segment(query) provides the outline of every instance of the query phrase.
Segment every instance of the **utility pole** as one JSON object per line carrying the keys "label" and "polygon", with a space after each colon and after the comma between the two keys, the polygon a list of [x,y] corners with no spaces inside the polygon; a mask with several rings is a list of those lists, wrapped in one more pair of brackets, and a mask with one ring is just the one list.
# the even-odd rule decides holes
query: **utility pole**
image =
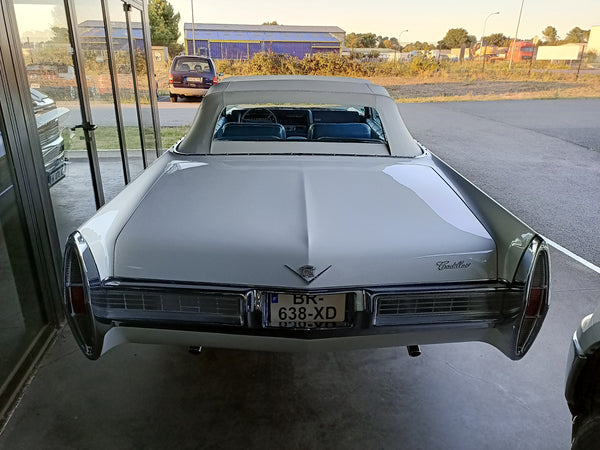
{"label": "utility pole", "polygon": [[192,45],[193,43],[192,50],[192,54],[194,55],[196,54],[195,41],[195,28],[194,15],[194,11],[193,0],[190,0],[191,2],[192,25]]}
{"label": "utility pole", "polygon": [[509,70],[511,70],[513,57],[514,55],[514,49],[516,45],[517,37],[520,24],[521,17],[523,8],[524,0],[522,0],[519,16],[516,30],[515,35],[512,46],[510,51]]}

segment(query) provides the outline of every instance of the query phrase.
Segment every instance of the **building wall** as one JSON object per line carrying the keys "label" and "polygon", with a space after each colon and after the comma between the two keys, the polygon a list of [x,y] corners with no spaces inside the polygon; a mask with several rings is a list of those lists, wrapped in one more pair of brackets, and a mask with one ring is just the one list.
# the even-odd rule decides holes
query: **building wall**
{"label": "building wall", "polygon": [[337,27],[283,26],[263,26],[220,24],[194,24],[194,33],[195,41],[192,40],[192,25],[185,23],[184,28],[184,34],[187,53],[208,56],[214,59],[249,59],[259,52],[269,52],[288,55],[301,59],[317,53],[341,53],[345,32]]}
{"label": "building wall", "polygon": [[[257,53],[263,52],[288,55],[302,59],[308,56],[321,53],[341,53],[341,43],[335,46],[335,44],[318,42],[291,42],[269,41],[254,42],[234,41],[211,41],[203,39],[195,40],[196,55],[209,56],[214,59],[232,59],[237,60],[250,59]],[[194,54],[192,40],[187,40],[187,54]]]}
{"label": "building wall", "polygon": [[585,44],[564,44],[566,45],[552,46],[541,46],[537,48],[536,60],[572,61],[577,61],[582,55],[582,50]]}
{"label": "building wall", "polygon": [[600,26],[595,26],[590,29],[590,33],[587,47],[587,51],[591,51],[596,52],[600,56]]}

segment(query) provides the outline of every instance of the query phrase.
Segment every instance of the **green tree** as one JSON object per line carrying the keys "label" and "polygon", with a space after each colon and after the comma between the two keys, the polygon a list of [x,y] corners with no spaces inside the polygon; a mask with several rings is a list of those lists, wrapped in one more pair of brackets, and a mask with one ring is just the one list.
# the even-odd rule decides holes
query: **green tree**
{"label": "green tree", "polygon": [[52,36],[51,42],[58,43],[69,43],[70,41],[68,31],[69,30],[65,27],[52,26],[51,29],[53,33],[53,38]]}
{"label": "green tree", "polygon": [[565,43],[583,43],[588,41],[590,30],[584,30],[578,27],[575,27],[569,31],[563,41]]}
{"label": "green tree", "polygon": [[404,52],[418,51],[421,50],[427,51],[435,48],[435,46],[429,43],[425,42],[415,41],[417,42],[410,43],[403,47],[402,50]]}
{"label": "green tree", "polygon": [[397,50],[401,49],[397,38],[395,37],[393,37],[389,39],[385,39],[383,43],[385,48]]}
{"label": "green tree", "polygon": [[[180,35],[179,30],[180,13],[175,13],[173,6],[166,0],[149,0],[148,5],[148,10],[151,38],[152,45],[159,45],[172,47],[172,43],[176,43]],[[171,57],[175,55],[170,53]]]}
{"label": "green tree", "polygon": [[361,47],[366,48],[373,48],[377,46],[377,36],[373,33],[365,33],[363,34],[359,34],[359,43]]}
{"label": "green tree", "polygon": [[558,36],[556,28],[552,26],[548,26],[542,31],[542,36],[543,34],[544,38],[545,43],[550,44],[554,44],[558,41]]}
{"label": "green tree", "polygon": [[477,41],[474,35],[469,35],[466,29],[462,28],[454,28],[447,31],[445,36],[442,40],[438,41],[438,47],[441,49],[448,49],[461,47],[463,43],[469,46]]}
{"label": "green tree", "polygon": [[488,45],[493,45],[501,47],[507,47],[510,45],[511,39],[503,34],[504,33],[495,33],[490,35],[483,38],[483,39],[487,44]]}
{"label": "green tree", "polygon": [[358,42],[358,37],[356,33],[352,32],[347,34],[345,40],[345,44],[347,48],[355,48],[359,47]]}
{"label": "green tree", "polygon": [[351,48],[375,48],[377,45],[377,36],[373,33],[349,33],[346,37],[346,47]]}

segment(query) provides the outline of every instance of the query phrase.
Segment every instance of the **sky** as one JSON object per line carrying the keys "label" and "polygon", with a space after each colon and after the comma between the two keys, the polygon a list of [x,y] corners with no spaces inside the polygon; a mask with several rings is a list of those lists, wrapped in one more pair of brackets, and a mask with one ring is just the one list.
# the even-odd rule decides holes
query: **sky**
{"label": "sky", "polygon": [[[394,0],[378,0],[374,1],[358,0],[228,0],[221,2],[210,2],[195,0],[168,0],[181,15],[181,24],[192,21],[191,2],[194,1],[194,22],[202,23],[259,24],[272,20],[285,25],[314,25],[337,26],[347,32],[364,33],[371,32],[381,36],[398,37],[402,30],[408,30],[401,35],[401,43],[420,41],[436,43],[441,40],[449,29],[462,27],[480,39],[485,19],[490,13],[501,12],[488,18],[485,34],[501,33],[514,38],[522,0],[414,0],[410,1]],[[586,29],[600,24],[600,0],[525,0],[518,37],[531,38],[537,35],[541,37],[542,30],[548,25],[555,26],[561,39],[575,26]]]}
{"label": "sky", "polygon": [[[404,44],[417,41],[436,43],[443,38],[449,29],[462,27],[480,39],[487,16],[485,34],[501,33],[514,38],[522,0],[414,0],[410,1],[394,0],[230,0],[208,2],[204,0],[168,0],[181,15],[180,26],[182,32],[184,22],[192,22],[191,5],[194,1],[194,19],[196,23],[261,24],[266,21],[274,21],[286,25],[307,25],[338,26],[348,33],[372,33],[386,37],[398,37],[402,31],[400,41]],[[537,36],[542,37],[542,30],[549,25],[556,27],[560,38],[564,38],[569,31],[576,26],[585,29],[600,25],[600,0],[523,0],[523,10],[518,37],[528,39]],[[51,36],[50,25],[56,18],[52,15],[53,5],[62,4],[62,0],[15,0],[15,9],[18,17],[21,34],[42,35],[44,40]],[[98,0],[76,0],[78,20],[97,19],[101,16]],[[111,0],[111,4],[118,4],[118,0]],[[488,16],[495,12],[500,14]]]}

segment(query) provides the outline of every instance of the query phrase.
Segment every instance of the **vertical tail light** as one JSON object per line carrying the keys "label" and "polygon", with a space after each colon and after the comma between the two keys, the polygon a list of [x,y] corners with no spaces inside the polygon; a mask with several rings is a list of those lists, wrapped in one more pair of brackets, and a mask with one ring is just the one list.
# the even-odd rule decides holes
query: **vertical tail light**
{"label": "vertical tail light", "polygon": [[168,80],[169,84],[173,84],[173,74],[171,73],[169,73],[169,76]]}
{"label": "vertical tail light", "polygon": [[67,319],[77,343],[85,355],[91,359],[97,359],[100,355],[102,344],[102,340],[97,331],[89,296],[90,289],[87,266],[91,266],[93,277],[97,278],[97,270],[85,241],[77,231],[69,238],[64,255],[64,294],[63,305]]}
{"label": "vertical tail light", "polygon": [[531,269],[526,283],[524,312],[518,332],[517,339],[516,352],[518,356],[523,356],[528,350],[540,329],[547,312],[549,303],[550,267],[548,251],[546,244],[542,242],[537,248]]}
{"label": "vertical tail light", "polygon": [[217,84],[219,80],[217,76],[214,76],[212,82],[213,80],[213,84]]}
{"label": "vertical tail light", "polygon": [[82,315],[86,314],[85,295],[85,291],[83,281],[82,269],[76,253],[73,249],[69,249],[66,253],[65,258],[65,294],[66,298],[67,314],[78,315]]}

